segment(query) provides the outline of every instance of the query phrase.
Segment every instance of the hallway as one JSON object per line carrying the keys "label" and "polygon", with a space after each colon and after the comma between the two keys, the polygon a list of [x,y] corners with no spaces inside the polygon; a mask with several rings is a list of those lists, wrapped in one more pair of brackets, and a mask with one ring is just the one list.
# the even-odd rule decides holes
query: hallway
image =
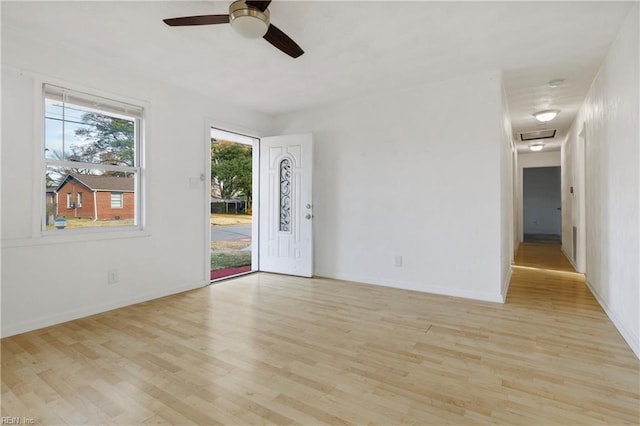
{"label": "hallway", "polygon": [[561,249],[561,245],[550,242],[524,242],[519,246],[513,263],[517,266],[571,272],[576,272],[571,264],[567,259]]}

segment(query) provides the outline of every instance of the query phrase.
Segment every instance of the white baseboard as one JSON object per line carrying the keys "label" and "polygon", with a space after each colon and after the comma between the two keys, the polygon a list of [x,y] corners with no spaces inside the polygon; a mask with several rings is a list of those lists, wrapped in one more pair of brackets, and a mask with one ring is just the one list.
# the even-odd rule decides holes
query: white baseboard
{"label": "white baseboard", "polygon": [[561,247],[561,250],[565,257],[569,262],[577,273],[578,271],[578,269],[576,264],[572,258],[572,257],[568,255],[567,250],[566,252],[565,248],[563,244]]}
{"label": "white baseboard", "polygon": [[467,290],[440,286],[426,285],[424,283],[406,282],[398,280],[382,279],[373,277],[361,276],[340,273],[324,274],[318,270],[318,276],[322,276],[334,279],[372,285],[416,291],[433,294],[443,295],[497,303],[505,303],[501,294],[495,294],[469,291]]}
{"label": "white baseboard", "polygon": [[28,319],[30,320],[7,325],[3,320],[1,332],[3,338],[66,322],[77,319],[97,314],[143,302],[203,287],[203,285],[196,286],[184,286],[161,290],[162,291],[147,293],[130,298],[68,311],[58,314],[44,317]]}
{"label": "white baseboard", "polygon": [[622,336],[635,354],[640,360],[640,337],[626,327],[622,320],[612,311],[601,296],[589,282],[588,279],[584,281],[599,304]]}

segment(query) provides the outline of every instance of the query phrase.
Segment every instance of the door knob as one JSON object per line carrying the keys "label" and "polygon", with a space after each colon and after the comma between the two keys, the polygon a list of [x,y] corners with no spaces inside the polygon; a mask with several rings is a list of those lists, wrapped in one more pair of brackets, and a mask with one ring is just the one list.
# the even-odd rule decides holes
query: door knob
{"label": "door knob", "polygon": [[305,218],[307,219],[311,219],[313,216],[310,214],[306,214]]}

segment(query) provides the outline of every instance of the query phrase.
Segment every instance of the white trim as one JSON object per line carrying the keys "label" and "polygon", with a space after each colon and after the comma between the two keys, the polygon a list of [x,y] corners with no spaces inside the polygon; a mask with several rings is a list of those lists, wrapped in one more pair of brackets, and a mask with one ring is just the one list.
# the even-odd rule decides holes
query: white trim
{"label": "white trim", "polygon": [[204,285],[210,284],[211,280],[211,225],[210,221],[211,213],[211,180],[212,176],[211,171],[211,131],[212,125],[209,120],[205,120],[204,139],[205,139],[203,156],[204,160],[204,174],[205,179],[204,186],[204,192],[203,196],[206,201],[206,213],[203,222],[205,232],[204,233],[205,237],[204,242],[203,252],[205,256],[204,264],[203,279]]}
{"label": "white trim", "polygon": [[[41,236],[46,227],[46,197],[42,196],[43,188],[46,188],[45,158],[44,154],[46,146],[45,137],[45,117],[43,81],[36,78],[33,79],[33,105],[34,117],[33,121],[34,151],[33,150],[34,160],[32,190],[32,237],[37,238]],[[59,209],[59,202],[56,207]],[[20,71],[20,75],[24,74]]]}
{"label": "white trim", "polygon": [[512,277],[513,271],[512,265],[509,265],[507,272],[503,278],[501,289],[502,304],[503,303],[505,303],[507,298],[508,290],[510,286],[510,282]]}
{"label": "white trim", "polygon": [[[550,152],[536,153],[518,153],[518,173],[517,192],[519,197],[518,204],[519,211],[517,219],[519,228],[518,230],[519,234],[518,237],[520,242],[524,242],[524,216],[523,177],[525,168],[554,167],[560,167],[562,171],[561,151],[549,151]],[[559,154],[557,159],[553,159],[547,158],[553,155],[557,152]],[[560,184],[562,189],[563,182],[561,180]],[[527,155],[527,157],[520,157],[523,155]],[[566,207],[561,204],[561,208]],[[564,144],[566,140],[562,142]]]}
{"label": "white trim", "polygon": [[[135,177],[134,188],[135,197],[134,208],[134,215],[135,225],[124,227],[108,227],[99,232],[88,228],[82,228],[76,231],[103,235],[107,233],[124,229],[128,231],[134,230],[144,231],[147,224],[146,213],[146,206],[148,198],[146,180],[146,165],[145,138],[148,134],[150,105],[148,101],[136,100],[109,93],[96,89],[92,89],[26,71],[18,70],[20,74],[32,75],[34,87],[34,127],[34,134],[39,142],[34,152],[35,160],[34,183],[33,191],[34,203],[34,215],[32,233],[32,238],[25,240],[30,241],[40,238],[48,238],[54,231],[46,229],[46,215],[45,200],[42,196],[42,189],[45,185],[46,173],[45,169],[49,166],[68,167],[77,167],[79,163],[62,160],[47,159],[43,154],[46,148],[45,119],[45,105],[47,94],[47,87],[57,86],[63,90],[69,90],[80,95],[135,107],[139,112],[128,118],[133,118],[135,139],[134,154],[134,166],[120,166],[104,164],[81,163],[83,168],[133,173]],[[94,221],[98,220],[96,192],[94,192]],[[124,208],[124,196],[122,206]]]}
{"label": "white trim", "polygon": [[380,286],[440,295],[445,296],[457,297],[479,301],[504,304],[502,295],[498,293],[493,293],[477,292],[460,289],[453,289],[449,287],[426,285],[423,283],[408,282],[399,280],[381,279],[377,277],[370,277],[338,273],[327,275],[320,273],[316,277],[325,277],[344,281],[348,281],[362,284]]}
{"label": "white trim", "polygon": [[181,286],[154,292],[150,292],[131,298],[120,299],[112,302],[85,307],[68,311],[61,313],[43,317],[37,317],[24,321],[13,324],[2,323],[1,336],[2,338],[46,327],[81,318],[119,308],[179,293],[196,289],[202,287],[199,285],[192,285],[188,286]]}
{"label": "white trim", "polygon": [[147,237],[151,235],[148,230],[143,230],[128,226],[115,226],[111,227],[93,227],[77,229],[66,229],[63,231],[52,230],[45,235],[38,235],[33,238],[2,239],[2,248],[14,248],[36,246],[63,244],[82,242]]}
{"label": "white trim", "polygon": [[253,129],[249,129],[232,123],[220,121],[213,119],[207,119],[205,123],[205,162],[204,167],[205,185],[206,209],[207,213],[204,220],[206,232],[204,251],[206,259],[204,267],[205,285],[211,284],[210,252],[211,248],[210,215],[211,175],[211,146],[212,130],[228,134],[229,140],[234,141],[234,135],[239,139],[237,142],[249,145],[248,141],[253,140],[252,145],[252,179],[253,183],[252,216],[252,263],[251,268],[252,272],[259,270],[258,242],[259,234],[259,162],[260,132]]}
{"label": "white trim", "polygon": [[93,190],[92,193],[93,193],[94,205],[94,221],[97,221],[98,219],[97,199],[97,195],[98,191],[97,190]]}
{"label": "white trim", "polygon": [[130,173],[140,173],[140,166],[121,166],[105,164],[77,162],[60,160],[54,160],[46,159],[45,161],[48,166],[61,167],[67,167],[71,168],[80,166],[84,169],[102,170],[111,171],[125,172]]}
{"label": "white trim", "polygon": [[252,158],[252,169],[253,173],[252,178],[253,195],[252,200],[252,266],[252,271],[259,271],[259,250],[260,212],[259,208],[260,204],[260,139],[256,139],[253,145]]}
{"label": "white trim", "polygon": [[640,359],[640,338],[625,326],[621,319],[615,315],[614,311],[610,309],[603,299],[586,278],[585,280],[586,284],[596,300],[629,346],[636,356]]}
{"label": "white trim", "polygon": [[221,129],[217,127],[211,127],[210,132],[210,137],[217,138],[223,138],[226,140],[245,145],[253,146],[254,143],[257,138],[250,136]]}
{"label": "white trim", "polygon": [[568,255],[566,250],[565,249],[564,245],[561,245],[561,251],[565,257],[569,262],[577,273],[582,273],[577,270],[576,264],[575,261]]}
{"label": "white trim", "polygon": [[44,83],[44,93],[46,98],[57,102],[68,103],[72,105],[79,106],[95,112],[107,112],[111,115],[121,119],[142,118],[145,109],[137,104],[124,102],[107,97],[93,95],[92,93],[80,91],[66,87],[54,85],[48,83]]}

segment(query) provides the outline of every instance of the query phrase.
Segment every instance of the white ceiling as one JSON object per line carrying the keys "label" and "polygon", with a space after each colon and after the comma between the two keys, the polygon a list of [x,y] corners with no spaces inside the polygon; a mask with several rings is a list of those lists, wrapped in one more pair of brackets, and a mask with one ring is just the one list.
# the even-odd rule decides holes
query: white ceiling
{"label": "white ceiling", "polygon": [[[263,40],[248,40],[240,37],[227,25],[172,28],[162,22],[163,18],[205,14],[226,13],[230,1],[116,2],[2,2],[3,44],[23,38],[73,49],[93,61],[125,64],[132,72],[273,115],[324,105],[351,97],[458,77],[484,71],[503,70],[515,140],[520,132],[550,127],[537,124],[532,113],[547,108],[561,109],[561,113],[549,126],[559,129],[557,135],[545,148],[558,149],[608,49],[631,6],[631,2],[501,2],[297,1],[275,0],[270,7],[272,22],[299,43],[306,53],[298,59],[288,57]],[[565,78],[565,84],[553,89],[546,83],[553,78]]]}

